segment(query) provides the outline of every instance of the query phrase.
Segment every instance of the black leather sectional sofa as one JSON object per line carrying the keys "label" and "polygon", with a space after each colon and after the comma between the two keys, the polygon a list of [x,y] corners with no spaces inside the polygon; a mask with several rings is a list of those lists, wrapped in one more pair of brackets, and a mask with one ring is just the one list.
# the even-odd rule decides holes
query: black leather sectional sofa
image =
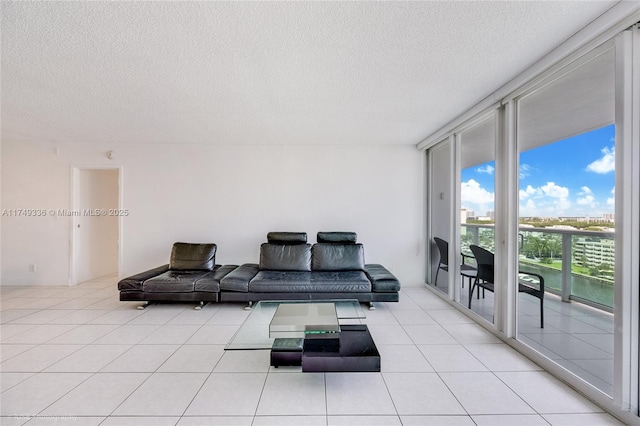
{"label": "black leather sectional sofa", "polygon": [[267,235],[267,242],[260,246],[260,259],[258,264],[228,265],[215,265],[216,244],[198,244],[176,243],[172,249],[171,263],[121,280],[118,285],[121,301],[187,301],[199,302],[200,306],[205,302],[246,302],[250,305],[261,300],[310,300],[355,299],[361,302],[395,302],[399,300],[400,284],[396,277],[383,266],[378,264],[364,264],[364,245],[357,243],[357,234],[350,232],[318,232],[316,244],[308,244],[306,233],[272,232]]}

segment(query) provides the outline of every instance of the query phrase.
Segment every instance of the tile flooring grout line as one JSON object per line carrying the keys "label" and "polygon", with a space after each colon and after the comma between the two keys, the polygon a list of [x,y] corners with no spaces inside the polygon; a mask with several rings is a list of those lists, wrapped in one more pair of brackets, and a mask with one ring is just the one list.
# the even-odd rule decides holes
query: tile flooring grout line
{"label": "tile flooring grout line", "polygon": [[329,422],[329,412],[328,399],[327,378],[327,374],[328,373],[324,372],[322,373],[323,377],[324,394],[325,404],[325,425],[328,426]]}
{"label": "tile flooring grout line", "polygon": [[252,425],[255,423],[255,420],[258,415],[258,411],[260,404],[261,401],[264,394],[265,389],[269,374],[273,374],[274,373],[270,373],[269,369],[268,369],[264,377],[264,379],[258,400],[253,414]]}
{"label": "tile flooring grout line", "polygon": [[194,394],[190,401],[185,407],[181,414],[178,417],[178,421],[175,423],[177,424],[180,422],[183,417],[185,417],[186,413],[204,387],[208,380],[212,377],[213,371],[212,369],[212,371],[208,373],[202,383]]}
{"label": "tile flooring grout line", "polygon": [[[91,374],[90,374],[83,380],[75,386],[70,389],[65,393],[56,399],[48,405],[42,409],[36,414],[32,417],[46,417],[44,416],[40,416],[40,414],[47,410],[50,407],[59,401],[87,381],[97,373],[93,373]],[[50,373],[41,372],[37,374],[59,374],[57,373]],[[89,374],[87,373],[76,373],[79,374]],[[63,374],[70,374],[68,373],[60,373]]]}
{"label": "tile flooring grout line", "polygon": [[[116,406],[106,417],[105,420],[112,416],[129,398],[149,380],[153,375],[153,373],[147,372],[142,373],[140,372],[136,372],[132,374],[147,374],[147,377],[141,381],[139,385],[137,386],[118,404]],[[117,374],[129,374],[127,373],[114,373]],[[108,374],[107,372],[103,374]],[[145,415],[141,417],[146,417]]]}
{"label": "tile flooring grout line", "polygon": [[[456,401],[464,411],[469,418],[472,419],[468,411],[464,406],[459,399],[455,394],[449,387],[442,377],[439,372],[434,369],[434,373],[436,374],[438,378],[450,393]],[[450,334],[448,330],[445,329],[442,325],[438,324],[444,331],[448,334],[457,342],[459,341],[455,337]],[[418,346],[413,340],[409,334],[407,333],[412,342],[415,347],[419,350]],[[400,325],[406,334],[406,330],[402,324]],[[461,342],[457,344],[462,346]],[[410,298],[412,301],[414,300]]]}
{"label": "tile flooring grout line", "polygon": [[389,388],[386,379],[385,381],[385,376],[382,371],[379,373],[383,382],[388,395],[390,400],[393,405],[396,415],[396,416],[400,421],[402,423],[400,419],[400,414],[397,407],[396,403]]}

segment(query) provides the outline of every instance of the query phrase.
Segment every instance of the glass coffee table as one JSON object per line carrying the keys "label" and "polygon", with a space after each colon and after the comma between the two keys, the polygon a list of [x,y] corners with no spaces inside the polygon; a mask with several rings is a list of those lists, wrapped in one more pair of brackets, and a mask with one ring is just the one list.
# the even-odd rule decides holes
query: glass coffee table
{"label": "glass coffee table", "polygon": [[361,323],[365,316],[358,300],[337,300],[317,301],[305,300],[303,301],[261,301],[253,307],[251,312],[224,350],[240,350],[255,349],[270,350],[271,366],[301,366],[303,372],[380,372],[380,356],[366,325]]}
{"label": "glass coffee table", "polygon": [[[326,326],[324,330],[315,330],[336,332],[340,331],[340,325],[351,324],[359,324],[365,317],[361,304],[356,300],[301,300],[299,301],[260,301],[252,307],[251,312],[242,325],[226,346],[224,350],[263,350],[272,348],[275,338],[304,338],[305,330],[311,332],[314,326]],[[276,313],[281,304],[285,308],[276,318]],[[273,331],[269,329],[274,319],[276,323],[272,325]],[[318,309],[317,305],[325,306]],[[326,305],[333,306],[333,310]]]}

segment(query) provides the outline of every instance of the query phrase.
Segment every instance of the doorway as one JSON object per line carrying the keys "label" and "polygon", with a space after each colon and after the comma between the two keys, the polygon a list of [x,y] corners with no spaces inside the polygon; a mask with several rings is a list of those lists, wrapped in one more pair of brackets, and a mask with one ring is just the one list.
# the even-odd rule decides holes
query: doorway
{"label": "doorway", "polygon": [[99,278],[119,274],[119,245],[120,223],[119,207],[120,193],[120,169],[114,168],[82,168],[78,167],[73,169],[72,195],[73,199],[72,222],[71,284],[75,285],[79,283]]}

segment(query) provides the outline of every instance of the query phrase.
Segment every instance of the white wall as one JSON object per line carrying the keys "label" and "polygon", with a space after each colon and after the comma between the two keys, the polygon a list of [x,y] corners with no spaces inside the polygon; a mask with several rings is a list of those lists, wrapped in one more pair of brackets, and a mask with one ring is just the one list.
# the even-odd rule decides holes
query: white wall
{"label": "white wall", "polygon": [[[354,230],[365,247],[366,263],[382,263],[395,273],[405,287],[424,283],[424,155],[413,146],[261,145],[145,145],[140,144],[100,146],[85,144],[58,145],[59,153],[51,143],[22,144],[2,142],[2,209],[41,208],[49,209],[70,208],[70,171],[73,166],[110,166],[123,168],[122,194],[123,206],[130,214],[122,220],[121,260],[120,276],[126,276],[168,262],[171,244],[176,241],[218,243],[217,264],[238,264],[258,261],[259,245],[270,231],[306,231],[313,243],[317,231]],[[69,240],[71,219],[58,217],[10,217],[2,216],[2,284],[66,285],[69,278]],[[28,272],[28,264],[38,264],[37,272]],[[105,157],[108,150],[116,151],[113,161]]]}
{"label": "white wall", "polygon": [[[32,217],[7,215],[6,209],[29,209],[70,208],[70,169],[68,161],[54,155],[53,147],[44,145],[10,144],[2,142],[1,190],[2,214],[1,220],[2,284],[67,285],[69,275],[69,243],[70,231],[68,219],[50,216]],[[29,272],[29,263],[36,266],[36,272]]]}

